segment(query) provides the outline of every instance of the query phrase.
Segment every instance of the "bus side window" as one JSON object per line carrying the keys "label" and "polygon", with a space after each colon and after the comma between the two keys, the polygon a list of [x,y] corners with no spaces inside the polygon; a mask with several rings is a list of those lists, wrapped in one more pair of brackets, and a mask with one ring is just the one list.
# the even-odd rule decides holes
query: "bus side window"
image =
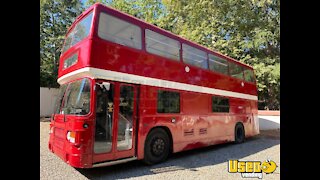
{"label": "bus side window", "polygon": [[230,99],[222,97],[212,96],[212,112],[222,112],[229,113],[229,107],[230,109],[229,100]]}
{"label": "bus side window", "polygon": [[158,95],[157,108],[157,112],[160,113],[180,113],[180,93],[178,92],[166,91],[162,90],[158,90]]}
{"label": "bus side window", "polygon": [[98,30],[98,36],[103,39],[119,44],[130,47],[138,49],[141,49],[142,45],[141,35],[141,31],[140,27],[120,19],[110,15],[102,12],[100,14]]}
{"label": "bus side window", "polygon": [[242,66],[239,65],[235,63],[231,62],[229,62],[229,64],[230,70],[229,68],[230,76],[232,77],[243,80],[244,78],[243,74],[243,70]]}
{"label": "bus side window", "polygon": [[209,54],[209,69],[214,72],[218,72],[223,74],[228,75],[228,64],[227,60],[220,58],[211,54]]}
{"label": "bus side window", "polygon": [[179,61],[180,59],[180,42],[171,38],[165,36],[155,32],[148,29],[145,30],[146,42],[146,48],[147,52],[165,57],[170,59],[173,60]]}
{"label": "bus side window", "polygon": [[253,70],[246,68],[245,67],[244,74],[245,80],[249,82],[255,82],[255,80]]}
{"label": "bus side window", "polygon": [[183,61],[188,64],[196,66],[204,69],[208,69],[207,59],[207,55],[206,52],[200,50],[191,46],[184,44],[182,44],[183,54]]}

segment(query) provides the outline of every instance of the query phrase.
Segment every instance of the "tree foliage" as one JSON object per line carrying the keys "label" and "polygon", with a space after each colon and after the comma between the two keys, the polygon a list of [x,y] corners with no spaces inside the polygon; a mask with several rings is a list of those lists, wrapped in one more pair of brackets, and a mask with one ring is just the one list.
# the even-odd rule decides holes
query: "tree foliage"
{"label": "tree foliage", "polygon": [[45,87],[57,87],[58,85],[56,81],[59,63],[60,52],[63,44],[64,38],[68,28],[72,23],[77,16],[82,12],[83,8],[81,3],[77,0],[41,0],[40,3],[40,86]]}
{"label": "tree foliage", "polygon": [[241,61],[254,67],[258,84],[258,92],[260,109],[280,109],[280,13],[280,4],[279,0],[203,0],[165,0],[162,2],[166,5],[167,15],[163,17],[159,26],[182,36],[188,39]]}
{"label": "tree foliage", "polygon": [[115,1],[109,0],[88,0],[86,3],[87,6],[93,5],[94,3],[99,2],[131,15],[143,20],[149,23],[156,24],[161,21],[163,16],[165,15],[164,6],[161,0],[113,0]]}

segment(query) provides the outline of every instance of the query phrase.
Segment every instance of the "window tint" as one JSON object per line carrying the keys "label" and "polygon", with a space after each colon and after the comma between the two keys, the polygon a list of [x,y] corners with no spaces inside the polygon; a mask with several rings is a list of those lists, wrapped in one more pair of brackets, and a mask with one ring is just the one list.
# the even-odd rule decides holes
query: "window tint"
{"label": "window tint", "polygon": [[180,93],[176,92],[167,91],[159,90],[158,93],[157,111],[159,113],[179,113],[180,111]]}
{"label": "window tint", "polygon": [[229,112],[229,99],[227,98],[213,96],[212,99],[212,112]]}
{"label": "window tint", "polygon": [[256,82],[255,81],[253,70],[249,69],[246,68],[244,71],[244,76],[246,81],[252,82]]}
{"label": "window tint", "polygon": [[146,42],[146,50],[150,53],[158,55],[169,58],[175,60],[180,60],[180,45],[179,41],[175,40],[155,32],[148,29],[145,30]]}
{"label": "window tint", "polygon": [[78,59],[78,53],[75,54],[68,58],[64,60],[63,69],[65,69],[71,66],[72,66],[77,63]]}
{"label": "window tint", "polygon": [[209,69],[212,71],[218,72],[224,74],[228,75],[228,64],[227,60],[221,58],[213,55],[209,54]]}
{"label": "window tint", "polygon": [[134,90],[132,86],[121,85],[120,90],[120,95],[119,112],[118,123],[117,150],[128,150],[132,148],[132,141],[133,133],[132,129],[133,125],[133,121],[134,101]]}
{"label": "window tint", "polygon": [[232,62],[231,61],[229,65],[230,69],[229,67],[230,71],[230,76],[240,79],[243,79],[243,73],[242,66],[239,65]]}
{"label": "window tint", "polygon": [[98,36],[106,40],[119,44],[139,49],[141,49],[141,31],[140,27],[137,26],[112,16],[105,13],[100,13],[99,23],[98,30]]}
{"label": "window tint", "polygon": [[182,45],[183,51],[183,60],[185,63],[200,67],[206,69],[208,68],[207,61],[207,56],[206,52],[200,50],[185,44]]}
{"label": "window tint", "polygon": [[60,86],[58,96],[57,96],[54,108],[54,113],[56,114],[60,114],[61,106],[65,92],[66,88],[67,88],[68,84],[64,84]]}
{"label": "window tint", "polygon": [[88,36],[90,31],[93,14],[92,12],[88,15],[77,24],[75,26],[67,36],[65,40],[64,46],[62,49],[62,53],[63,53],[70,48],[76,44],[81,41]]}
{"label": "window tint", "polygon": [[95,131],[94,152],[97,153],[104,153],[112,151],[113,135],[112,131],[113,127],[114,105],[114,97],[115,91],[114,84],[111,83],[103,85],[97,83],[95,87],[96,91],[96,118]]}
{"label": "window tint", "polygon": [[90,79],[85,78],[84,79],[76,81],[73,82],[69,84],[67,89],[66,90],[64,102],[62,109],[63,113],[62,114],[84,115],[88,114],[90,109],[90,100],[91,84],[89,80]]}

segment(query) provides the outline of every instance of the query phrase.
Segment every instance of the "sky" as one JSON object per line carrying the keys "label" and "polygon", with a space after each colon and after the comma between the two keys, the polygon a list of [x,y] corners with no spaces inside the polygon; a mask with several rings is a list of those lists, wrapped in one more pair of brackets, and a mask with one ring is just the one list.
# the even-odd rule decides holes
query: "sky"
{"label": "sky", "polygon": [[[85,4],[87,0],[79,0],[84,4]],[[107,0],[107,2],[111,1],[110,2],[113,0]]]}

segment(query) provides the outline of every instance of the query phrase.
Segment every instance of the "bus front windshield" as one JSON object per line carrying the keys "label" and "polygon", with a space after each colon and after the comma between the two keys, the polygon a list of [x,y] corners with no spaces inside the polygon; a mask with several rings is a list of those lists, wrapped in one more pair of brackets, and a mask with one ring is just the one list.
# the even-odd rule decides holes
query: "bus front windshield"
{"label": "bus front windshield", "polygon": [[75,26],[69,33],[66,37],[65,41],[64,46],[62,49],[62,53],[63,53],[76,44],[81,41],[89,35],[90,30],[92,22],[93,13],[92,12],[84,18],[75,25]]}
{"label": "bus front windshield", "polygon": [[91,82],[88,78],[86,78],[72,82],[68,84],[61,85],[59,94],[58,95],[56,102],[55,110],[54,113],[57,114],[62,114],[81,115],[85,115],[89,113],[90,111],[90,102],[91,86]]}

